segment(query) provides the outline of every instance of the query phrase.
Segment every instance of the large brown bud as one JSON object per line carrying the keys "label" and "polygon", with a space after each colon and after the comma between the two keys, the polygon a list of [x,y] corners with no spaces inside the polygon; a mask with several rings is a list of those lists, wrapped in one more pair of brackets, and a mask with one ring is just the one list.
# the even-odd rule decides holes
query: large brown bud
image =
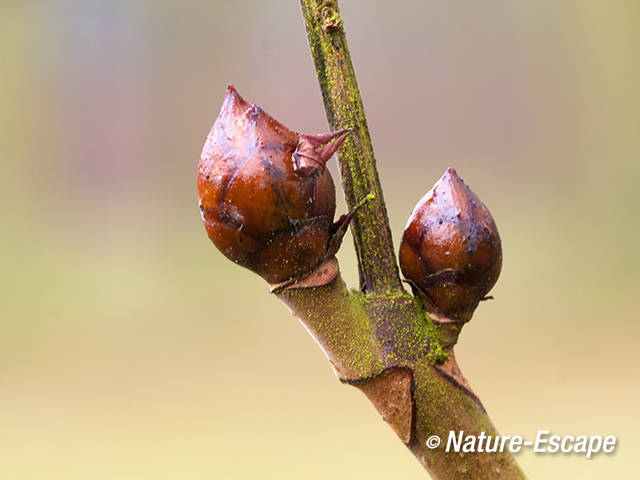
{"label": "large brown bud", "polygon": [[326,254],[331,237],[335,203],[335,186],[325,164],[345,139],[346,131],[317,135],[300,134],[290,130],[258,107],[245,101],[233,87],[229,85],[224,103],[203,148],[198,170],[198,194],[203,221],[210,239],[223,254],[235,262],[257,273],[270,283],[282,282],[309,272],[322,261]]}
{"label": "large brown bud", "polygon": [[500,273],[502,262],[501,241],[494,221],[488,209],[464,183],[453,168],[449,168],[443,176],[415,207],[406,225],[402,239],[399,256],[401,269],[406,278],[411,282],[415,292],[422,300],[427,310],[455,321],[463,322],[469,320],[478,304],[494,285]]}

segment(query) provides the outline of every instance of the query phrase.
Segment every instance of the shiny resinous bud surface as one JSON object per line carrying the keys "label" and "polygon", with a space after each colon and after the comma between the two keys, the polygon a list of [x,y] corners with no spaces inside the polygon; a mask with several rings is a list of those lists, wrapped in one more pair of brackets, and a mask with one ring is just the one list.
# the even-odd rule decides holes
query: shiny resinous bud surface
{"label": "shiny resinous bud surface", "polygon": [[415,207],[404,230],[399,255],[402,272],[411,283],[416,293],[430,312],[440,314],[457,321],[467,321],[481,300],[494,285],[500,273],[502,262],[501,242],[494,220],[488,210],[451,167]]}
{"label": "shiny resinous bud surface", "polygon": [[322,261],[327,250],[335,208],[335,187],[329,171],[323,165],[344,140],[344,132],[319,135],[304,135],[290,130],[258,107],[245,101],[234,88],[230,86],[220,113],[204,145],[198,170],[198,191],[201,214],[209,237],[219,250],[231,260],[257,273],[270,283],[281,282],[309,272]]}

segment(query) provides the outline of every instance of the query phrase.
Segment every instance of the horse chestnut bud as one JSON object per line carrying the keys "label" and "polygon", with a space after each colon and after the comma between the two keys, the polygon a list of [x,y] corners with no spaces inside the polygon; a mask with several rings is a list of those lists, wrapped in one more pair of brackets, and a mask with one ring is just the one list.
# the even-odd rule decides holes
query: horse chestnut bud
{"label": "horse chestnut bud", "polygon": [[330,173],[324,165],[342,143],[348,131],[316,135],[299,134],[287,128],[257,106],[246,102],[233,87],[229,85],[224,103],[204,146],[199,164],[197,181],[200,209],[209,238],[224,255],[233,261],[257,273],[270,283],[279,283],[310,272],[325,258],[334,233],[335,189]]}
{"label": "horse chestnut bud", "polygon": [[449,168],[443,176],[415,207],[404,230],[399,255],[401,270],[412,286],[416,295],[421,298],[427,310],[456,322],[468,321],[479,303],[494,285],[500,273],[502,262],[501,241],[494,221],[488,209],[464,183],[453,168]]}

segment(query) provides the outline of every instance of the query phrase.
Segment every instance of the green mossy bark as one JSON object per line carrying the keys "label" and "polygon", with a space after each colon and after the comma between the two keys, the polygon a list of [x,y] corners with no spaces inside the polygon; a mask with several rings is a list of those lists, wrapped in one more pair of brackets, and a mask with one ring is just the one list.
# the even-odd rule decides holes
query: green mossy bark
{"label": "green mossy bark", "polygon": [[[414,435],[408,447],[425,467],[434,479],[451,480],[509,480],[526,478],[513,456],[507,451],[500,453],[454,453],[445,451],[446,442],[450,431],[464,431],[464,435],[478,435],[482,432],[489,436],[496,436],[498,433],[481,404],[474,398],[439,374],[427,359],[423,359],[413,363],[414,386],[413,397],[415,408]],[[442,441],[439,447],[432,450],[426,447],[426,440],[432,435],[438,435]]]}
{"label": "green mossy bark", "polygon": [[[337,277],[325,286],[292,288],[276,294],[302,322],[321,347],[341,381],[358,386],[370,381],[392,368],[407,368],[412,376],[411,408],[406,409],[410,417],[406,423],[412,425],[407,446],[436,480],[489,479],[511,480],[526,478],[509,452],[491,454],[483,453],[465,454],[447,453],[444,449],[449,432],[463,430],[466,435],[476,435],[481,432],[494,437],[497,433],[479,400],[471,393],[438,370],[437,364],[447,358],[438,341],[439,331],[421,309],[416,308],[414,299],[407,294],[393,295],[371,299],[356,291],[349,291],[339,273]],[[425,441],[432,435],[438,435],[442,440],[440,447],[432,450],[427,448]]]}
{"label": "green mossy bark", "polygon": [[354,208],[360,200],[371,193],[375,196],[357,211],[352,222],[352,227],[359,264],[361,290],[371,294],[382,295],[388,292],[399,292],[403,290],[400,280],[382,190],[377,172],[373,150],[362,102],[347,44],[337,3],[332,1],[301,0],[308,38],[320,85],[328,120],[332,130],[347,128],[354,129],[341,148],[339,154],[342,182],[349,208]]}
{"label": "green mossy bark", "polygon": [[370,298],[359,291],[349,291],[340,274],[327,285],[316,287],[289,288],[275,293],[303,323],[305,327],[316,340],[329,359],[340,379],[347,383],[357,383],[377,375],[388,368],[411,366],[414,361],[425,358],[434,365],[448,358],[439,345],[437,328],[421,309],[417,308],[413,297],[405,293],[383,297]]}
{"label": "green mossy bark", "polygon": [[[353,207],[369,193],[375,197],[356,212],[352,228],[359,264],[361,292],[349,292],[340,276],[325,286],[309,288],[294,288],[277,294],[290,308],[316,339],[343,381],[361,385],[371,381],[392,368],[407,368],[411,373],[411,408],[405,409],[411,417],[411,433],[407,445],[435,480],[487,479],[513,480],[526,478],[510,453],[453,454],[444,452],[444,447],[449,431],[464,430],[465,434],[498,435],[479,400],[453,377],[434,365],[447,359],[440,342],[455,342],[446,328],[435,326],[416,300],[405,292],[400,282],[387,214],[363,107],[343,28],[339,8],[335,0],[301,0],[307,34],[329,123],[333,130],[353,127],[354,133],[344,142],[339,155],[343,187],[349,207]],[[439,448],[429,450],[424,443],[430,435],[439,435],[443,442]],[[375,385],[383,394],[385,386],[382,380]]]}
{"label": "green mossy bark", "polygon": [[381,373],[386,368],[382,345],[376,337],[374,329],[366,310],[358,295],[350,293],[339,274],[332,282],[325,286],[310,288],[291,288],[276,295],[289,306],[293,314],[299,318],[318,343],[330,361],[340,380],[351,382]]}

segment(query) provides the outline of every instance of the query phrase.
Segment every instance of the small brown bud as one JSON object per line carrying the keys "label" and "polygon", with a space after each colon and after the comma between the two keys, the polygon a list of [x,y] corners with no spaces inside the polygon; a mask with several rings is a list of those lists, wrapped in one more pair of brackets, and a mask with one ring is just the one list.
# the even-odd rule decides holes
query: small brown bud
{"label": "small brown bud", "polygon": [[257,273],[270,283],[278,283],[309,272],[324,259],[331,238],[335,208],[335,186],[325,164],[342,143],[348,131],[317,135],[300,134],[290,130],[258,107],[245,101],[233,87],[229,85],[224,103],[204,146],[198,170],[198,191],[200,208],[204,224],[210,239],[223,254],[235,262]]}
{"label": "small brown bud", "polygon": [[449,168],[443,176],[415,207],[408,221],[403,234],[399,256],[402,272],[411,283],[416,294],[422,299],[426,309],[432,313],[444,316],[456,322],[468,321],[479,303],[494,285],[500,273],[502,262],[501,241],[494,221],[488,209],[464,183],[453,168]]}

